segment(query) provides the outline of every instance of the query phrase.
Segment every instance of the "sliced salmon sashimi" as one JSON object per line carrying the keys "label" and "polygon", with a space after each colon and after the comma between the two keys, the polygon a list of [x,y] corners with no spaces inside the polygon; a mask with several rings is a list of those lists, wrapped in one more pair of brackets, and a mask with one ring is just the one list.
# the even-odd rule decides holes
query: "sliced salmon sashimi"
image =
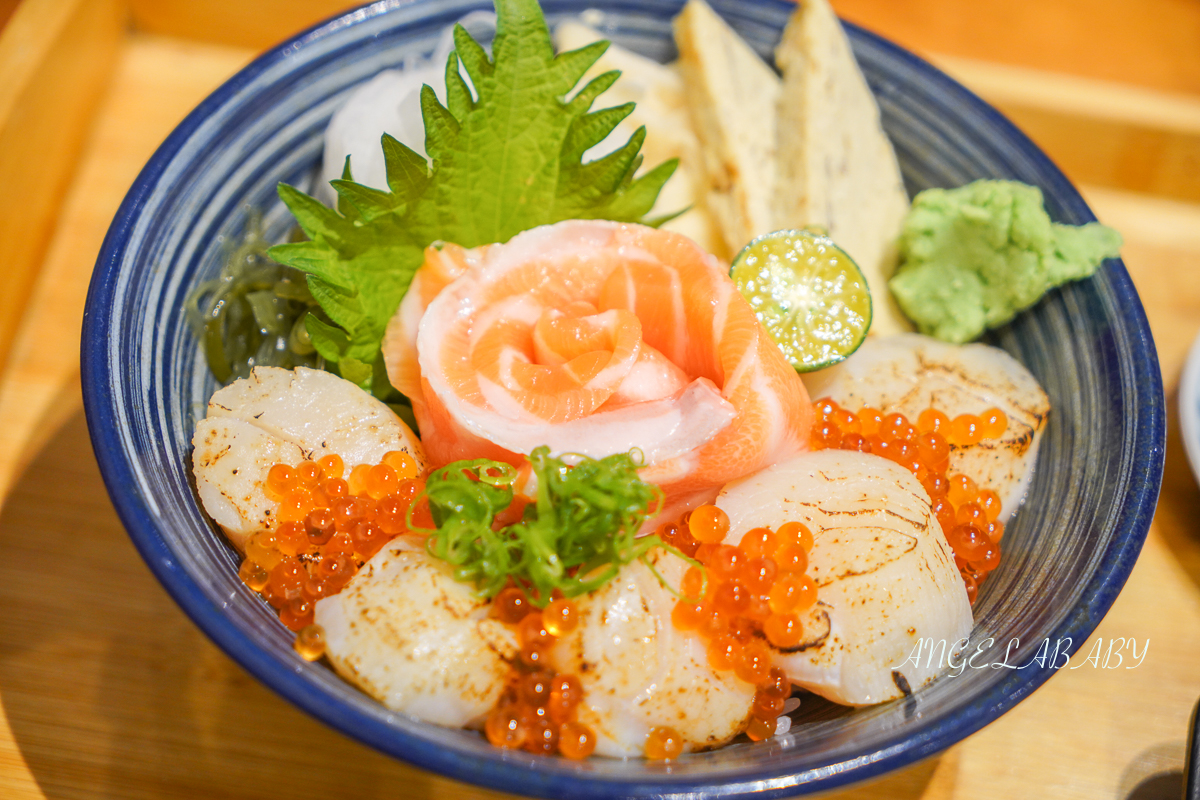
{"label": "sliced salmon sashimi", "polygon": [[427,454],[434,467],[462,458],[493,458],[520,465],[529,451],[546,444],[555,452],[600,457],[638,447],[644,459],[643,477],[662,486],[672,507],[710,499],[723,484],[806,449],[812,413],[805,387],[730,281],[722,264],[684,236],[637,225],[595,221],[568,221],[521,233],[508,243],[467,250],[453,244],[431,247],[388,331],[383,350],[391,383],[412,400]]}

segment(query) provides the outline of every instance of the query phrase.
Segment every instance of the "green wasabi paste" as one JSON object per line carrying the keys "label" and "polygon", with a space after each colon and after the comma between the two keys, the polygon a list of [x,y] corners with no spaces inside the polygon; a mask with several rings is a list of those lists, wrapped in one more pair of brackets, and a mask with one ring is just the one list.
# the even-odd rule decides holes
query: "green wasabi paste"
{"label": "green wasabi paste", "polygon": [[888,284],[902,310],[915,322],[921,332],[949,342],[967,342],[980,336],[986,329],[1006,324],[1020,311],[1032,305],[1051,288],[1092,275],[1104,259],[1117,256],[1122,240],[1119,232],[1095,222],[1077,227],[1052,222],[1045,210],[1040,189],[1014,181],[981,180],[956,189],[930,189],[917,194],[900,236],[901,266]]}

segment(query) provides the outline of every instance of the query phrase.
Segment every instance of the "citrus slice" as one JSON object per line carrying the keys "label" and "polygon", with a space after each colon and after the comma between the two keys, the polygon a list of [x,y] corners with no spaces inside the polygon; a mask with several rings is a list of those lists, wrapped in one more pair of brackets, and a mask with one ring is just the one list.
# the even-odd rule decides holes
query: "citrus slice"
{"label": "citrus slice", "polygon": [[757,317],[797,371],[806,372],[823,368],[843,360],[858,348],[864,340],[872,318],[872,302],[866,279],[854,261],[829,238],[821,233],[805,230],[780,230],[756,238],[737,255],[730,270],[731,277]]}

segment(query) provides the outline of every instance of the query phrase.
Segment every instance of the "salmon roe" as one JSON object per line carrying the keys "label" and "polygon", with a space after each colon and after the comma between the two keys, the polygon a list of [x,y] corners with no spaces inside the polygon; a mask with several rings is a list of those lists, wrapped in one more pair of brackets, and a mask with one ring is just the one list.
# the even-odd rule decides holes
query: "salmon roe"
{"label": "salmon roe", "polygon": [[305,660],[314,661],[322,657],[325,651],[325,644],[324,631],[322,627],[314,624],[301,629],[294,642],[294,648]]}
{"label": "salmon roe", "polygon": [[550,755],[556,753],[571,759],[586,759],[595,749],[596,739],[593,730],[575,720],[575,712],[583,697],[582,683],[575,675],[556,673],[546,667],[546,654],[558,638],[574,629],[578,623],[577,611],[572,601],[557,597],[543,610],[536,609],[524,591],[516,586],[509,586],[498,594],[492,604],[492,616],[515,628],[522,648],[507,677],[506,684],[496,705],[487,717],[484,727],[485,738],[494,746],[512,749],[523,749],[533,754]]}
{"label": "salmon roe", "polygon": [[[269,468],[263,489],[268,498],[277,503],[276,527],[251,534],[244,547],[245,557],[239,569],[239,577],[252,590],[259,593],[276,610],[282,623],[297,634],[295,648],[306,660],[318,660],[324,653],[324,634],[320,627],[313,624],[313,607],[317,600],[340,592],[363,564],[398,534],[412,533],[406,524],[410,505],[424,490],[424,482],[417,477],[415,460],[409,455],[398,451],[386,454],[378,465],[357,465],[352,472],[361,476],[355,487],[342,478],[346,467],[341,457],[331,454],[295,465],[278,463]],[[420,525],[429,516],[426,502],[413,509],[414,525]]]}
{"label": "salmon roe", "polygon": [[682,754],[684,742],[681,735],[673,728],[664,726],[651,729],[644,745],[644,753],[647,759],[662,760],[669,760],[677,758]]}
{"label": "salmon roe", "polygon": [[[677,523],[662,524],[657,532],[664,542],[702,563],[703,569],[692,567],[685,572],[680,585],[680,598],[672,610],[672,621],[679,630],[696,632],[705,640],[709,665],[716,670],[729,670],[757,688],[746,733],[754,742],[774,735],[777,719],[791,691],[791,684],[782,670],[771,666],[771,647],[784,651],[798,647],[805,638],[801,617],[817,600],[817,584],[807,573],[809,552],[814,541],[812,532],[800,521],[788,521],[774,530],[760,526],[740,533],[737,546],[724,543],[730,532],[728,516],[716,506],[702,505],[687,514]],[[682,738],[671,728],[656,728],[645,743],[645,756],[654,759],[672,759],[682,752]],[[850,424],[846,414],[841,422]]]}
{"label": "salmon roe", "polygon": [[[1003,525],[997,521],[1001,510],[1001,500],[994,491],[981,487],[968,475],[950,473],[950,455],[956,449],[1003,436],[1008,428],[1008,416],[999,408],[990,408],[977,415],[965,414],[952,418],[934,407],[922,410],[913,426],[903,414],[865,407],[854,413],[842,408],[831,399],[823,398],[813,403],[815,416],[810,437],[813,449],[844,449],[872,453],[890,459],[914,473],[931,497],[931,507],[955,556],[970,602],[974,603],[981,583],[999,563]],[[782,594],[773,608],[783,610],[790,600]]]}

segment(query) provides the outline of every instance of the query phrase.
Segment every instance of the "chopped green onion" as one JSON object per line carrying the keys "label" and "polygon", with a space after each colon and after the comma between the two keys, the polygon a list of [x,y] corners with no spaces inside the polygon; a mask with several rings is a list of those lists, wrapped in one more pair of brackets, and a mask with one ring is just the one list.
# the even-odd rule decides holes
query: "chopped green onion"
{"label": "chopped green onion", "polygon": [[639,479],[637,450],[597,459],[573,455],[570,462],[549,456],[549,447],[542,446],[530,453],[529,461],[537,480],[537,500],[525,507],[522,520],[495,530],[494,519],[512,503],[517,472],[510,464],[484,459],[454,462],[430,474],[425,489],[436,528],[429,531],[426,547],[430,555],[452,564],[456,580],[474,583],[479,596],[491,598],[503,590],[511,579],[527,591],[536,607],[545,607],[556,589],[569,599],[596,590],[615,577],[621,567],[639,558],[663,581],[646,559],[647,551],[659,546],[695,565],[700,565],[654,535],[636,536],[643,522],[662,504],[662,490]]}

